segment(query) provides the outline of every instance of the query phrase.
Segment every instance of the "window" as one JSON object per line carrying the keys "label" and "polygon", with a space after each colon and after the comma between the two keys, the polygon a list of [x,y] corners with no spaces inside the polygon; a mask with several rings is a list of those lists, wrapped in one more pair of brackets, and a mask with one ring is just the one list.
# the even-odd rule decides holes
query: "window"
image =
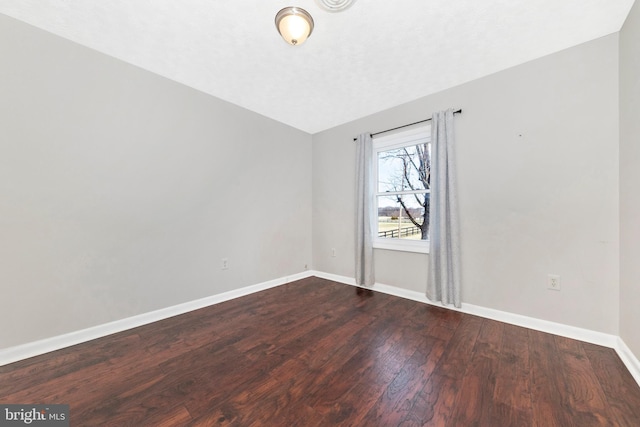
{"label": "window", "polygon": [[374,162],[374,175],[376,182],[375,205],[377,220],[377,234],[374,238],[374,247],[378,248],[427,253],[429,248],[428,242],[430,195],[430,171],[431,167],[430,146],[430,124],[389,135],[374,138],[373,148]]}

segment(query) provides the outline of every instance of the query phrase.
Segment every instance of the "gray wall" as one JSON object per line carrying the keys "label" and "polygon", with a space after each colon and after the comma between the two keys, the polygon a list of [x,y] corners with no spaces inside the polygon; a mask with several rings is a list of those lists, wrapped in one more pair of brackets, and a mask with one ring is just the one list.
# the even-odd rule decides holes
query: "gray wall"
{"label": "gray wall", "polygon": [[[463,109],[463,114],[456,116],[457,147],[463,263],[463,302],[614,334],[618,333],[619,308],[618,91],[618,35],[614,34],[326,131],[313,136],[313,263],[316,270],[354,277],[354,234],[353,213],[355,148],[352,139],[361,132],[378,131],[429,117],[433,111],[454,107]],[[377,282],[422,292],[426,289],[427,255],[375,250]],[[545,289],[548,273],[561,275],[562,291],[556,292]],[[336,248],[336,258],[331,257],[331,248]]]}
{"label": "gray wall", "polygon": [[620,319],[620,335],[636,356],[640,359],[640,336],[638,332],[640,324],[640,158],[640,122],[637,117],[640,110],[640,4],[636,1],[620,33],[620,235],[621,245],[620,274],[621,278]]}
{"label": "gray wall", "polygon": [[[46,338],[303,271],[311,261],[311,136],[289,127],[0,15],[0,291],[2,296],[0,348]],[[229,257],[230,269],[221,271],[220,258]]]}

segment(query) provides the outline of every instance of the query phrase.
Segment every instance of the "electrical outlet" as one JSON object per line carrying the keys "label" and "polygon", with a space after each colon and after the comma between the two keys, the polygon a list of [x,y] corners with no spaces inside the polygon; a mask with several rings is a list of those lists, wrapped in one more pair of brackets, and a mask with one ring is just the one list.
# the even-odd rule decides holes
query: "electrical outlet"
{"label": "electrical outlet", "polygon": [[228,258],[222,258],[221,263],[221,269],[224,270],[229,269]]}
{"label": "electrical outlet", "polygon": [[335,248],[331,248],[331,255],[332,257],[336,257],[336,250]]}
{"label": "electrical outlet", "polygon": [[559,291],[561,290],[561,287],[560,276],[558,275],[549,274],[548,276],[547,289]]}

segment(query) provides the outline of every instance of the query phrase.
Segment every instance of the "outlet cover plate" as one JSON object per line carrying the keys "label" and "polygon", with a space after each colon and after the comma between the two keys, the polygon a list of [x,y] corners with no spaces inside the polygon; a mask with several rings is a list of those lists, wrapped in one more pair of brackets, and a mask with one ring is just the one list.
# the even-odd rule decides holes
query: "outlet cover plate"
{"label": "outlet cover plate", "polygon": [[549,274],[548,277],[547,285],[547,289],[552,290],[560,291],[561,289],[561,285],[560,276],[558,275]]}

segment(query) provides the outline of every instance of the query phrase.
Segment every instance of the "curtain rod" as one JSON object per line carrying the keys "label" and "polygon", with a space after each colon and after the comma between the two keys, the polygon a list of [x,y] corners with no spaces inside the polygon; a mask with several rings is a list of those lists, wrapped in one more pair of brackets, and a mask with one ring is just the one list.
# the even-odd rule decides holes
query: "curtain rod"
{"label": "curtain rod", "polygon": [[[423,120],[408,124],[385,130],[374,133],[371,134],[372,137],[380,134],[388,132],[406,127],[412,126],[416,124],[427,122],[432,120],[432,118],[428,118]],[[454,110],[453,114],[458,114],[462,113],[462,109],[459,109],[455,111]],[[357,141],[357,137],[352,140]]]}

